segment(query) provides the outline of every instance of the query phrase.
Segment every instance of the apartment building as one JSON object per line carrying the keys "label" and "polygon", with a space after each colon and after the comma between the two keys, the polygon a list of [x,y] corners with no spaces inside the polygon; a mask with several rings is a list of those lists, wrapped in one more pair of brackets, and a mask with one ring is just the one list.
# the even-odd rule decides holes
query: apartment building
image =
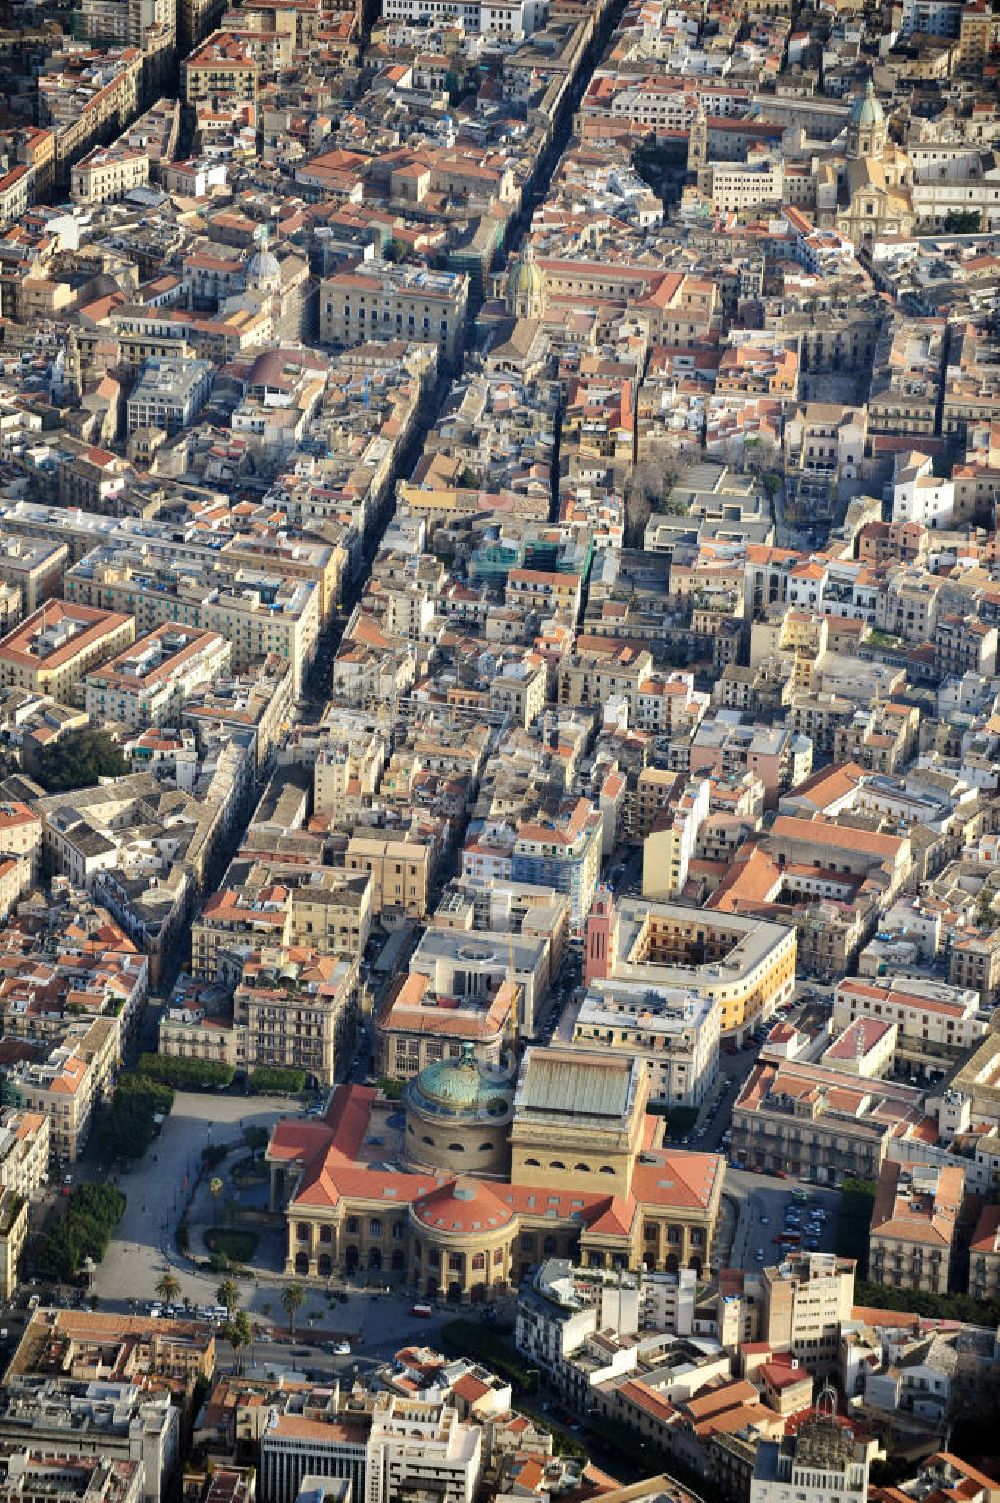
{"label": "apartment building", "polygon": [[107,147],[95,147],[72,168],[70,195],[74,202],[90,206],[118,200],[124,197],[134,189],[147,183],[149,179],[149,157],[146,150],[117,143]]}
{"label": "apartment building", "polygon": [[216,633],[170,623],[155,628],[132,644],[127,650],[86,676],[85,707],[95,724],[118,720],[133,728],[176,723],[190,692],[199,684],[217,679],[228,671],[231,657],[230,643]]}
{"label": "apartment building", "polygon": [[457,1409],[448,1403],[380,1392],[375,1397],[368,1448],[368,1503],[401,1503],[417,1494],[431,1492],[442,1503],[474,1503],[483,1464],[482,1451],[483,1431],[478,1424],[460,1421]]}
{"label": "apartment building", "polygon": [[100,1016],[91,1022],[71,1025],[63,1042],[55,1047],[44,1061],[19,1063],[7,1073],[8,1090],[19,1106],[30,1112],[43,1112],[50,1120],[50,1157],[60,1167],[77,1162],[92,1129],[94,1112],[110,1082],[119,1057],[117,1020]]}
{"label": "apartment building", "polygon": [[[255,53],[251,33],[221,30],[211,34],[183,62],[181,68],[184,99],[190,105],[224,103],[229,106],[242,102],[254,103],[257,97],[261,68]],[[264,41],[264,34],[257,40]]]}
{"label": "apartment building", "polygon": [[360,959],[367,944],[372,918],[371,883],[367,873],[347,873],[343,868],[283,866],[280,862],[273,868],[267,863],[253,870],[241,887],[224,884],[208,897],[192,924],[192,972],[207,981],[231,970],[245,951],[292,944],[347,959]]}
{"label": "apartment building", "polygon": [[338,345],[363,344],[367,338],[394,338],[436,344],[441,358],[449,364],[456,362],[462,349],[470,280],[465,273],[440,272],[378,261],[357,269],[343,270],[322,281],[320,288],[320,336],[322,343]]}
{"label": "apartment building", "polygon": [[789,1173],[830,1185],[841,1184],[846,1177],[876,1179],[891,1142],[907,1124],[913,1129],[921,1118],[921,1094],[918,1089],[802,1061],[764,1057],[753,1066],[733,1105],[732,1150],[735,1160],[752,1168]]}
{"label": "apartment building", "polygon": [[1000,1298],[1000,1205],[989,1204],[982,1207],[970,1244],[968,1288],[969,1294],[980,1300]]}
{"label": "apartment building", "polygon": [[541,9],[533,0],[387,0],[384,15],[387,20],[405,21],[419,25],[454,20],[469,34],[495,37],[509,42],[521,39],[539,24]]}
{"label": "apartment building", "polygon": [[0,553],[0,581],[15,586],[20,594],[22,615],[33,614],[43,601],[51,598],[60,592],[63,574],[68,563],[69,549],[65,543],[55,541],[49,542],[5,535]]}
{"label": "apartment building", "polygon": [[75,685],[88,672],[132,643],[135,636],[135,623],[130,613],[95,608],[75,601],[51,600],[45,602],[0,642],[0,687],[22,689],[39,694],[48,694],[58,701],[69,702]]}
{"label": "apartment building", "polygon": [[631,833],[635,839],[644,841],[649,834],[660,811],[667,807],[674,796],[684,785],[683,774],[667,769],[654,767],[645,767],[638,773],[632,807]]}
{"label": "apartment building", "polygon": [[699,834],[709,812],[711,781],[707,778],[693,778],[671,807],[660,811],[654,818],[643,846],[642,895],[654,899],[667,899],[679,897],[687,881],[690,863],[695,855]]}
{"label": "apartment building", "polygon": [[384,736],[376,729],[366,731],[338,734],[317,753],[314,765],[314,809],[330,814],[333,824],[350,823],[358,809],[374,797],[388,758],[388,747]]}
{"label": "apartment building", "polygon": [[854,1301],[855,1261],[829,1253],[788,1253],[777,1266],[766,1266],[761,1270],[762,1312],[761,1336],[775,1352],[788,1352],[812,1374],[824,1374],[838,1367],[841,1323],[850,1320]]}
{"label": "apartment building", "polygon": [[[177,624],[219,634],[231,644],[233,671],[242,674],[277,655],[290,670],[292,693],[299,693],[303,676],[313,660],[320,631],[320,589],[314,580],[285,580],[279,573],[234,566],[221,556],[184,563],[159,557],[153,565],[141,547],[122,548],[103,544],[84,556],[66,575],[67,608],[104,603],[133,614],[141,630],[147,632],[159,625]],[[128,644],[122,640],[115,651]]]}
{"label": "apartment building", "polygon": [[44,1112],[5,1107],[0,1110],[0,1187],[26,1200],[31,1198],[48,1180],[50,1145],[50,1119]]}
{"label": "apartment building", "polygon": [[650,1100],[670,1106],[698,1107],[711,1091],[717,1079],[721,1009],[716,999],[678,987],[649,987],[642,983],[613,978],[592,984],[572,1021],[572,1040],[586,1047],[622,1051],[645,1060],[649,1069]]}
{"label": "apartment building", "polygon": [[578,574],[528,568],[509,570],[505,588],[505,604],[519,606],[546,614],[561,615],[574,623],[578,618],[582,599],[582,578]]}
{"label": "apartment building", "polygon": [[215,374],[214,364],[208,360],[158,356],[144,361],[137,381],[127,403],[127,426],[129,435],[142,428],[156,428],[172,435],[190,426],[206,401],[211,390]]}
{"label": "apartment building", "polygon": [[[135,1464],[137,1449],[141,1453],[143,1478],[140,1493],[143,1503],[164,1503],[180,1452],[180,1406],[172,1404],[167,1390],[153,1391],[128,1377],[110,1380],[103,1371],[98,1382],[87,1381],[93,1366],[88,1327],[61,1328],[54,1321],[58,1338],[72,1349],[80,1377],[22,1372],[9,1375],[0,1399],[0,1441],[6,1451],[25,1445],[41,1448],[50,1457],[88,1457]],[[142,1321],[137,1342],[135,1328],[109,1328],[106,1317],[101,1317],[101,1333],[121,1350],[122,1337],[133,1337],[136,1373],[161,1369],[161,1355],[185,1340],[193,1348],[205,1331],[187,1324],[187,1336],[171,1339],[166,1321],[153,1341],[148,1336],[148,1320]],[[29,1327],[30,1341],[37,1341],[50,1312],[37,1311]],[[50,1342],[42,1337],[42,1352],[48,1351]]]}
{"label": "apartment building", "polygon": [[832,1021],[835,1031],[840,1032],[857,1019],[866,1018],[897,1024],[899,1037],[897,1051],[911,1046],[930,1056],[939,1051],[939,1058],[948,1060],[973,1047],[989,1033],[989,1018],[983,1011],[979,991],[920,978],[904,979],[897,981],[848,977],[839,982],[835,994]]}
{"label": "apartment building", "polygon": [[356,1015],[357,963],[299,947],[287,948],[257,951],[245,957],[233,1000],[237,1063],[250,1073],[259,1068],[280,1068],[304,1071],[309,1080],[322,1087],[331,1086],[352,1050]]}
{"label": "apartment building", "polygon": [[11,1450],[5,1459],[5,1490],[9,1496],[23,1499],[44,1498],[50,1503],[141,1503],[144,1474],[141,1459],[108,1459],[99,1456],[83,1457],[76,1455],[57,1458],[27,1446]]}
{"label": "apartment building", "polygon": [[581,925],[590,907],[600,873],[603,815],[585,799],[567,800],[557,811],[549,815],[542,813],[518,824],[511,857],[510,876],[512,881],[553,888],[569,897],[572,925]]}
{"label": "apartment building", "polygon": [[866,1503],[868,1496],[868,1455],[863,1445],[856,1440],[853,1429],[837,1417],[832,1397],[793,1433],[779,1440],[763,1439],[758,1443],[749,1490],[749,1503]]}
{"label": "apartment building", "polygon": [[906,1165],[887,1160],[881,1168],[872,1216],[868,1263],[869,1278],[891,1287],[947,1294],[965,1186],[965,1171],[956,1165],[918,1164]]}
{"label": "apartment building", "polygon": [[505,661],[489,685],[489,701],[491,710],[510,719],[511,723],[524,727],[530,726],[545,708],[547,692],[547,673],[545,661],[538,654],[530,654],[521,659]]}
{"label": "apartment building", "polygon": [[425,918],[428,910],[429,886],[434,863],[432,847],[406,838],[394,838],[377,835],[351,835],[345,855],[345,865],[348,872],[367,873],[371,881],[371,903],[373,916],[400,911],[413,918]]}
{"label": "apartment building", "polygon": [[946,325],[943,319],[912,320],[897,316],[886,321],[877,342],[873,363],[874,374],[868,404],[869,433],[905,436],[934,435],[937,427],[937,408],[944,367]]}
{"label": "apartment building", "polygon": [[0,1299],[9,1300],[13,1298],[18,1282],[20,1262],[28,1234],[29,1207],[26,1199],[14,1191],[5,1187],[0,1190]]}
{"label": "apartment building", "polygon": [[807,777],[812,767],[813,746],[808,737],[801,734],[791,725],[764,726],[744,721],[741,712],[720,710],[711,718],[702,719],[690,741],[689,771],[717,777],[738,776],[747,771],[755,773],[764,783],[768,807],[775,807],[780,793]]}
{"label": "apartment building", "polygon": [[949,956],[949,983],[959,989],[976,991],[984,1005],[994,1003],[1000,988],[1000,934],[970,927],[953,931]]}

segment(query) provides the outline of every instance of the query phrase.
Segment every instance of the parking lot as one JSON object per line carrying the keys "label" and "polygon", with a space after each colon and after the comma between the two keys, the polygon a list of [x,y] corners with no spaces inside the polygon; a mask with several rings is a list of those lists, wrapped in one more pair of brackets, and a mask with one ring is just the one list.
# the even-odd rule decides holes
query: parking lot
{"label": "parking lot", "polygon": [[724,1192],[737,1203],[739,1219],[728,1264],[751,1270],[780,1263],[787,1251],[798,1250],[832,1252],[835,1246],[838,1200],[837,1192],[738,1169],[727,1168]]}

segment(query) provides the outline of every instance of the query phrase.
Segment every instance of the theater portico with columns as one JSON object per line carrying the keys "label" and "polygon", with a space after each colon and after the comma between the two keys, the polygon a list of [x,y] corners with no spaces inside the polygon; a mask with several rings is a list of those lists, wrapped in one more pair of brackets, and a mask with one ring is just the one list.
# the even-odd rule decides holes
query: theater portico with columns
{"label": "theater portico with columns", "polygon": [[276,1124],[268,1149],[272,1208],[284,1210],[287,1220],[286,1272],[317,1280],[362,1271],[385,1271],[426,1298],[442,1292],[452,1301],[468,1303],[513,1286],[542,1258],[560,1255],[594,1268],[704,1269],[708,1265],[722,1188],[723,1162],[718,1156],[663,1148],[663,1120],[647,1112],[648,1071],[641,1059],[553,1047],[528,1049],[514,1079],[479,1064],[468,1050],[430,1065],[408,1085],[401,1104],[366,1086],[339,1086],[322,1119],[287,1119]]}

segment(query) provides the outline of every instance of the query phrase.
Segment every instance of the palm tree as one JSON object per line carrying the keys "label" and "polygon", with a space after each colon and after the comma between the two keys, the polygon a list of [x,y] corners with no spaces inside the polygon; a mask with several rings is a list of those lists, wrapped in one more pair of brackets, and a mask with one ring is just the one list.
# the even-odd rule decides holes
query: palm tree
{"label": "palm tree", "polygon": [[296,1314],[305,1302],[306,1294],[302,1285],[298,1283],[290,1283],[283,1291],[281,1297],[281,1304],[289,1318],[289,1328],[290,1334],[294,1334]]}
{"label": "palm tree", "polygon": [[174,1304],[182,1291],[178,1278],[170,1271],[163,1273],[155,1286],[155,1293],[167,1304]]}
{"label": "palm tree", "polygon": [[225,1278],[220,1283],[216,1292],[217,1302],[225,1307],[232,1322],[233,1313],[239,1303],[240,1297],[240,1291],[236,1281],[231,1278]]}
{"label": "palm tree", "polygon": [[225,1335],[233,1350],[235,1363],[238,1373],[243,1371],[243,1350],[253,1345],[253,1333],[246,1311],[238,1310],[235,1314],[231,1314],[225,1329]]}
{"label": "palm tree", "polygon": [[213,1224],[217,1226],[218,1218],[218,1205],[224,1189],[224,1183],[221,1177],[216,1176],[211,1179],[209,1186],[209,1193],[212,1198],[213,1212]]}

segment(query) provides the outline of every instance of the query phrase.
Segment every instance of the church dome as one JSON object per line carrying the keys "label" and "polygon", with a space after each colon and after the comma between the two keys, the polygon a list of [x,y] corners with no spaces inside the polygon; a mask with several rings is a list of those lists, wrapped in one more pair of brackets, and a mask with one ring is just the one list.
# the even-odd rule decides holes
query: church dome
{"label": "church dome", "polygon": [[851,107],[849,123],[858,128],[871,128],[884,125],[884,113],[875,91],[873,82],[869,80],[863,93],[855,97]]}
{"label": "church dome", "polygon": [[535,306],[543,302],[546,289],[546,279],[544,271],[537,263],[533,245],[529,242],[509,273],[508,284],[508,297],[511,304]]}
{"label": "church dome", "polygon": [[510,1095],[510,1085],[501,1078],[491,1078],[482,1072],[470,1044],[464,1044],[460,1056],[444,1058],[427,1065],[410,1084],[408,1091],[412,1104],[424,1113],[433,1116],[499,1116],[506,1113]]}
{"label": "church dome", "polygon": [[280,286],[281,275],[280,265],[276,257],[268,249],[261,249],[255,253],[247,264],[246,273],[246,280],[248,287],[263,288]]}

